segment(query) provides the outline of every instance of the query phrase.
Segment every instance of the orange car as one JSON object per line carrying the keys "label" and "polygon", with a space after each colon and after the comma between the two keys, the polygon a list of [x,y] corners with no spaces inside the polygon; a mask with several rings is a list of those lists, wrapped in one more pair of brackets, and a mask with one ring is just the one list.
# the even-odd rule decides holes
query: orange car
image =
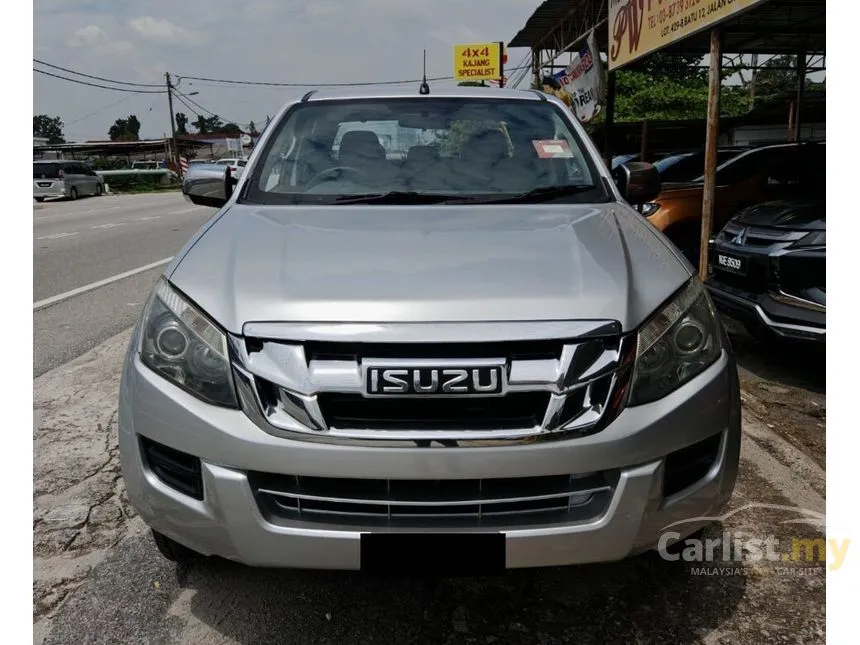
{"label": "orange car", "polygon": [[[713,233],[718,232],[742,207],[790,197],[812,183],[825,181],[825,144],[802,143],[798,144],[779,144],[750,149],[744,152],[723,151],[718,155],[717,182],[713,223]],[[700,175],[687,182],[672,181],[680,174],[672,168],[681,160],[688,165],[703,157],[702,153],[685,153],[666,158],[655,163],[663,182],[663,188],[659,197],[642,208],[643,215],[658,229],[665,233],[694,266],[698,265],[701,225],[704,177]]]}

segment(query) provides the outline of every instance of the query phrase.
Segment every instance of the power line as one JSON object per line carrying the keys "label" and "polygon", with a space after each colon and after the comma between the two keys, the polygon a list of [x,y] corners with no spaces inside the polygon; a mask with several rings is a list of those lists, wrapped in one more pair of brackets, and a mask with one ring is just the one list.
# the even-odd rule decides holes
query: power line
{"label": "power line", "polygon": [[[181,96],[196,107],[198,109],[203,111],[211,116],[218,116],[217,114],[200,105],[188,96],[182,93],[175,89],[175,93],[180,96]],[[194,109],[193,107],[189,109]]]}
{"label": "power line", "polygon": [[[285,83],[220,79],[186,76],[182,76],[178,78],[216,83],[240,85],[280,87],[296,87],[300,88],[309,87],[349,87],[383,85],[390,85],[414,83],[420,83],[422,79],[411,80],[364,82],[338,83]],[[438,77],[426,79],[429,81],[448,80],[454,77]]]}
{"label": "power line", "polygon": [[122,85],[126,85],[140,87],[163,87],[159,84],[149,84],[124,81],[118,81],[106,78],[79,72],[66,68],[62,67],[34,58],[33,62],[55,69],[76,75],[96,80]]}
{"label": "power line", "polygon": [[[178,101],[184,105],[187,108],[194,114],[201,117],[200,110],[206,111],[210,116],[217,117],[223,121],[226,120],[218,115],[205,110],[202,106],[198,106],[199,109],[196,109],[189,104],[186,100],[187,98],[182,95],[174,89],[174,93]],[[239,126],[246,125],[227,119],[226,121],[229,123],[234,123]]]}
{"label": "power line", "polygon": [[[285,87],[296,87],[300,88],[311,87],[361,87],[383,85],[398,85],[416,83],[420,83],[423,79],[394,80],[382,81],[331,83],[284,83],[210,78],[190,76],[182,76],[176,75],[178,79],[194,80],[204,82],[239,85]],[[448,80],[456,80],[455,76],[441,76],[426,79],[428,82]],[[505,72],[531,68],[530,65],[506,68]]]}
{"label": "power line", "polygon": [[97,88],[125,92],[129,93],[150,94],[165,94],[167,90],[141,90],[125,88],[114,87],[92,83],[51,73],[49,72],[33,68],[33,71],[45,75],[79,84],[95,87]]}
{"label": "power line", "polygon": [[130,94],[121,98],[117,101],[113,102],[108,105],[78,118],[67,123],[64,123],[65,126],[72,125],[102,112],[123,102],[128,100],[134,96]]}
{"label": "power line", "polygon": [[524,78],[528,76],[528,71],[531,67],[531,65],[523,65],[533,55],[529,51],[521,60],[517,67],[515,67],[516,73],[512,75],[509,86],[518,87]]}
{"label": "power line", "polygon": [[186,100],[207,114],[214,117],[216,116],[230,123],[234,123],[240,126],[246,126],[250,123],[240,123],[239,121],[227,119],[211,111],[194,101],[189,97],[174,88],[174,92],[183,104],[194,113],[199,114],[196,110],[187,103]]}
{"label": "power line", "polygon": [[198,110],[193,107],[187,102],[183,98],[179,93],[174,90],[174,93],[178,101],[184,105],[193,114],[200,116]]}

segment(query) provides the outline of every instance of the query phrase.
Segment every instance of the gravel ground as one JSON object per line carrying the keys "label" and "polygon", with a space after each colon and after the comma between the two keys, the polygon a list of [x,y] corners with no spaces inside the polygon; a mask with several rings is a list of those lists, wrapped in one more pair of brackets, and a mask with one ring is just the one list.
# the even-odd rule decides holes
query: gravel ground
{"label": "gravel ground", "polygon": [[745,412],[761,421],[815,461],[823,469],[826,464],[826,394],[825,353],[823,348],[785,345],[767,347],[750,337],[735,321],[727,320],[727,326],[738,360]]}

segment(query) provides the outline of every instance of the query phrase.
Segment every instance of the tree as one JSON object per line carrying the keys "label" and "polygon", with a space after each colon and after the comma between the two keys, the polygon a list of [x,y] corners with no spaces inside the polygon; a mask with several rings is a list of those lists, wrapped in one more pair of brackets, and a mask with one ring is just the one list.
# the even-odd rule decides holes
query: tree
{"label": "tree", "polygon": [[[616,94],[616,121],[704,119],[707,115],[708,93],[708,83],[706,78],[683,82],[670,78],[665,78],[635,71],[620,70],[617,77]],[[722,117],[739,116],[746,112],[747,100],[743,91],[738,87],[722,86],[721,91],[720,112]]]}
{"label": "tree", "polygon": [[462,81],[457,84],[460,86],[485,87],[488,86],[482,81]]}
{"label": "tree", "polygon": [[206,134],[209,132],[207,119],[201,115],[197,115],[197,119],[192,124],[197,130],[199,134]]}
{"label": "tree", "polygon": [[[762,66],[747,77],[742,69],[737,70],[741,77],[742,85],[749,96],[753,83],[754,83],[756,105],[795,93],[797,88],[796,56],[788,55],[771,57]],[[805,78],[805,90],[821,90],[825,89],[825,83],[819,83]]]}
{"label": "tree", "polygon": [[59,116],[52,117],[43,114],[33,116],[33,137],[47,138],[49,144],[65,143],[63,132],[63,123]]}
{"label": "tree", "polygon": [[259,134],[255,125],[254,121],[251,121],[248,125],[249,134],[254,135],[255,135]]}
{"label": "tree", "polygon": [[108,132],[109,136],[112,141],[138,141],[141,124],[136,116],[133,114],[124,119],[117,119],[114,124],[110,128]]}
{"label": "tree", "polygon": [[221,133],[237,135],[242,135],[242,130],[238,125],[234,123],[227,123],[220,128]]}
{"label": "tree", "polygon": [[181,112],[177,112],[175,116],[176,126],[176,135],[188,135],[187,126],[188,122],[188,118],[186,114]]}
{"label": "tree", "polygon": [[697,83],[706,82],[708,77],[708,70],[702,67],[703,57],[699,55],[672,54],[663,52],[657,52],[631,64],[625,70],[629,72],[638,72],[654,78],[669,80],[679,83],[688,83],[693,82]]}
{"label": "tree", "polygon": [[223,121],[216,115],[205,117],[201,115],[197,115],[196,121],[192,124],[198,131],[198,133],[203,134],[215,133],[220,132],[223,126]]}

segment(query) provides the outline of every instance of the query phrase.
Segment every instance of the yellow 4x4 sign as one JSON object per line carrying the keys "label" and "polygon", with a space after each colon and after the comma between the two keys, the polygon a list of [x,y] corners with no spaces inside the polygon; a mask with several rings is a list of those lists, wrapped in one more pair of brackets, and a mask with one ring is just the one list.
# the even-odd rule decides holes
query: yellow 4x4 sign
{"label": "yellow 4x4 sign", "polygon": [[503,57],[503,43],[499,42],[492,43],[464,44],[454,46],[454,76],[457,81],[500,79]]}

